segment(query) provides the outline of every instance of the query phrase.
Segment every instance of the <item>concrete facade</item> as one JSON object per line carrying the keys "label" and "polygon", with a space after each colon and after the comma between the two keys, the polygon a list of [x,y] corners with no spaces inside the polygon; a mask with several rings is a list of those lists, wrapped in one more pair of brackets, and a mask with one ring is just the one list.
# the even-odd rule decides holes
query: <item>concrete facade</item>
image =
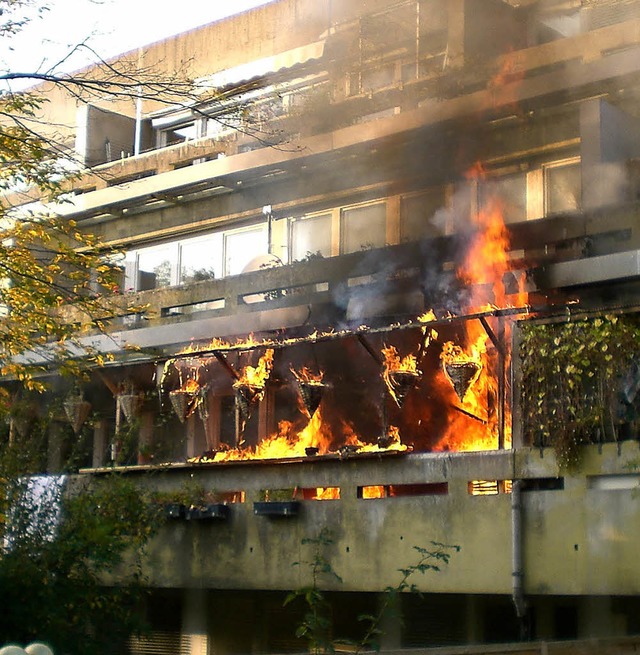
{"label": "concrete facade", "polygon": [[[518,384],[518,326],[525,321],[636,312],[639,304],[640,3],[489,0],[277,0],[257,9],[144,48],[121,59],[174,74],[187,68],[191,77],[216,87],[220,95],[182,104],[155,101],[112,103],[97,98],[80,110],[69,142],[91,169],[73,184],[74,197],[54,209],[123,252],[121,293],[105,334],[88,330],[84,343],[115,356],[82,389],[95,411],[87,456],[79,474],[100,476],[114,467],[169,495],[195,484],[220,501],[209,518],[177,516],[163,525],[146,561],[152,639],[132,646],[133,653],[259,653],[304,650],[305,643],[292,637],[300,615],[281,604],[287,591],[306,585],[304,541],[326,527],[332,535],[326,554],[342,582],[322,582],[334,604],[335,635],[357,636],[357,613],[374,611],[420,548],[439,542],[461,547],[442,570],[412,579],[424,597],[402,594],[403,622],[385,617],[383,643],[385,650],[538,640],[626,638],[640,633],[639,609],[637,432],[584,446],[581,467],[568,472],[558,465],[553,446],[525,442]],[[442,375],[438,353],[419,346],[423,375],[405,406],[390,403],[381,376],[381,349],[388,344],[411,353],[426,332],[417,317],[432,308],[437,343],[458,339],[469,324],[483,328],[495,380],[478,415],[436,384]],[[291,369],[322,368],[333,389],[322,407],[332,432],[319,454],[291,451],[277,459],[254,455],[285,420],[302,427]],[[508,237],[507,267],[492,279],[463,283],[455,275],[467,255],[475,218],[498,196]],[[275,350],[272,381],[241,433],[232,376],[269,347]],[[207,413],[179,421],[172,412],[170,393],[181,390],[183,371],[196,371],[206,383]],[[146,395],[134,450],[123,457],[116,429],[125,424],[121,398],[125,390]],[[68,125],[76,103],[54,90],[46,119]],[[288,515],[260,515],[266,490],[288,490]],[[214,461],[213,454],[235,450],[242,441],[255,450],[247,461]],[[404,451],[375,445],[390,424],[399,426]],[[60,465],[65,435],[51,432],[50,469]],[[491,438],[480,451],[467,443],[478,423]],[[372,449],[347,448],[352,431]],[[334,500],[312,500],[326,487],[340,492]]]}

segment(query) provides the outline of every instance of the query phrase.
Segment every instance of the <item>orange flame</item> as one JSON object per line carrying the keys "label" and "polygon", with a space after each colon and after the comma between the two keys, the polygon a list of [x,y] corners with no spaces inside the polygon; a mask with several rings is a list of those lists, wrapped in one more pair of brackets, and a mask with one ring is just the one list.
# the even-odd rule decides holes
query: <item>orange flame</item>
{"label": "orange flame", "polygon": [[322,371],[316,374],[312,372],[307,366],[301,368],[298,372],[292,368],[290,369],[297,381],[305,383],[312,383],[316,382],[318,383],[322,382],[324,375]]}
{"label": "orange flame", "polygon": [[259,360],[257,366],[248,365],[244,367],[238,379],[234,384],[236,388],[244,386],[251,387],[258,389],[264,389],[271,372],[273,365],[273,361],[274,349],[267,349]]}

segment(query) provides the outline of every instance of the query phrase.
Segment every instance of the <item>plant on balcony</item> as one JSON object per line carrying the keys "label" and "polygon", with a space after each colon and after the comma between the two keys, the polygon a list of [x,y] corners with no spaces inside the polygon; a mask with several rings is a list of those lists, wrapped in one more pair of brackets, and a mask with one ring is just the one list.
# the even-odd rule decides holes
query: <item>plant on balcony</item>
{"label": "plant on balcony", "polygon": [[640,372],[638,354],[640,339],[640,322],[637,316],[626,315],[622,316],[607,315],[553,323],[524,322],[521,327],[520,359],[522,378],[520,402],[522,410],[523,435],[526,443],[539,446],[549,445],[555,449],[560,467],[569,469],[579,465],[582,444],[620,439],[623,428],[635,429],[639,406]]}

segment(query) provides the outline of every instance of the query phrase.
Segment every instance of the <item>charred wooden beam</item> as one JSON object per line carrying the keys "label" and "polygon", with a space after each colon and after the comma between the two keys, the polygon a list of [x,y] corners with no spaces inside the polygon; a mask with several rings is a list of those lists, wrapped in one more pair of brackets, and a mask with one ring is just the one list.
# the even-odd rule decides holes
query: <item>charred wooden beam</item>
{"label": "charred wooden beam", "polygon": [[487,419],[482,418],[463,408],[455,404],[451,403],[450,402],[449,406],[456,411],[485,425],[488,423]]}

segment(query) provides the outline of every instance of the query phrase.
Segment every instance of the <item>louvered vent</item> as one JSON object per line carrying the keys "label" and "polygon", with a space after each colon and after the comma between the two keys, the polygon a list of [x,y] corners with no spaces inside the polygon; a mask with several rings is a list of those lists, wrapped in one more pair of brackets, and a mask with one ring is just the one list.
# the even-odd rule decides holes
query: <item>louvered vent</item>
{"label": "louvered vent", "polygon": [[129,651],[131,655],[207,655],[207,637],[204,635],[186,635],[176,632],[155,631],[150,634],[138,637],[132,637],[129,644]]}

